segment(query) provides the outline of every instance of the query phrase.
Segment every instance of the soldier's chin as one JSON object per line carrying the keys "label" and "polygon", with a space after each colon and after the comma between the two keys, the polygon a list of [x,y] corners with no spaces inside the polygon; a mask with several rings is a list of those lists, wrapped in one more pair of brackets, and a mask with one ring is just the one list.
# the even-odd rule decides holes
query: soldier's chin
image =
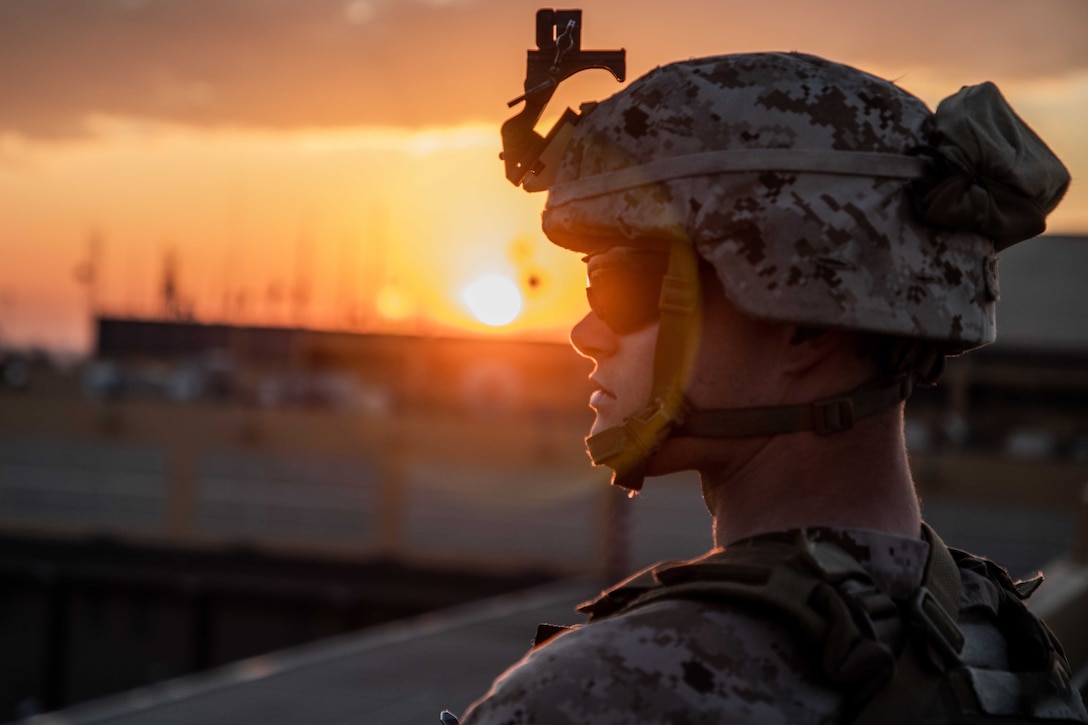
{"label": "soldier's chin", "polygon": [[612,428],[622,426],[626,419],[622,417],[618,418],[608,412],[595,411],[595,419],[589,431],[588,435],[593,436]]}

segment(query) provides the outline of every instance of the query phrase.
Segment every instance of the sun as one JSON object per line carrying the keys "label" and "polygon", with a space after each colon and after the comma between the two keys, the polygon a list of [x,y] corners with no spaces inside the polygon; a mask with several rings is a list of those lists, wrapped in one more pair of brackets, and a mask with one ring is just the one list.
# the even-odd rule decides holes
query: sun
{"label": "sun", "polygon": [[379,291],[375,301],[379,313],[387,319],[396,321],[406,319],[411,313],[411,303],[402,290],[394,285],[387,285]]}
{"label": "sun", "polygon": [[462,291],[461,300],[476,319],[485,324],[494,327],[499,327],[509,324],[518,317],[522,309],[522,297],[515,283],[506,277],[494,274],[481,277],[468,284]]}

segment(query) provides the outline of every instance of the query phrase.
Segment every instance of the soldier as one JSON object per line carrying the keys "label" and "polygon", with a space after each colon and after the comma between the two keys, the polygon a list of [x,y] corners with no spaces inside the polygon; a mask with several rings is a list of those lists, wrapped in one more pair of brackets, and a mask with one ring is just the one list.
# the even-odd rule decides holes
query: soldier
{"label": "soldier", "polygon": [[1057,642],[1021,603],[1039,581],[1012,582],[1002,568],[946,546],[922,521],[903,441],[903,407],[913,385],[934,383],[945,358],[994,341],[998,251],[1040,233],[1070,181],[1065,168],[989,83],[964,89],[932,111],[898,86],[844,65],[796,52],[707,57],[660,67],[584,113],[562,151],[550,186],[542,227],[552,242],[586,255],[591,311],[572,329],[572,345],[595,363],[591,404],[597,415],[586,444],[594,463],[614,468],[613,483],[638,491],[645,477],[696,469],[713,522],[715,550],[697,560],[653,566],[582,606],[589,624],[543,631],[527,656],[502,675],[465,717],[467,725],[590,723],[862,723],[978,720],[1088,722]]}

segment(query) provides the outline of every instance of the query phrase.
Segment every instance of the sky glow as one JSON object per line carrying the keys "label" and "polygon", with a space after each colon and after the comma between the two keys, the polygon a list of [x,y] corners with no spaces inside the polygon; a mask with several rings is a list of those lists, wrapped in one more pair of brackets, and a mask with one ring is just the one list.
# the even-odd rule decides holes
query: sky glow
{"label": "sky glow", "polygon": [[[145,316],[161,314],[163,260],[174,255],[180,292],[200,320],[423,334],[511,334],[561,341],[584,310],[583,270],[577,256],[551,246],[538,229],[543,197],[516,190],[503,179],[498,128],[512,113],[505,102],[519,94],[537,5],[523,0],[290,0],[264,4],[237,0],[10,0],[0,4],[0,86],[5,90],[0,142],[0,344],[87,349],[91,299],[101,312]],[[1082,131],[1088,112],[1088,4],[1080,0],[969,0],[904,4],[853,0],[769,0],[764,3],[677,0],[663,17],[657,5],[601,0],[585,9],[584,48],[628,48],[628,79],[674,59],[725,52],[791,48],[821,54],[897,81],[933,106],[963,85],[991,79],[1071,169],[1074,186],[1049,223],[1053,233],[1088,233],[1088,140]],[[491,328],[465,307],[460,295],[473,280],[506,268],[522,300],[522,310],[509,324]],[[591,71],[564,83],[547,115],[621,89],[605,71]],[[74,270],[92,261],[96,270],[94,289],[80,283]]]}

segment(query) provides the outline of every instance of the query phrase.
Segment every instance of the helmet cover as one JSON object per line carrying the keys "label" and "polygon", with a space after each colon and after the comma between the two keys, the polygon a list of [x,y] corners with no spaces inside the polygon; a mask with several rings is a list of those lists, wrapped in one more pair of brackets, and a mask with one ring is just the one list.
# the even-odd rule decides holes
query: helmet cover
{"label": "helmet cover", "polygon": [[[910,177],[918,173],[842,171],[823,161],[837,155],[893,156],[919,164],[918,149],[932,149],[936,128],[934,116],[922,101],[889,82],[844,65],[800,53],[756,53],[701,58],[660,67],[585,113],[567,148],[543,215],[543,230],[555,244],[589,254],[615,245],[684,240],[714,267],[728,297],[742,312],[761,319],[933,340],[951,354],[993,341],[995,334],[995,303],[998,297],[994,235],[968,227],[941,228],[915,210]],[[709,152],[761,153],[773,162],[705,173],[653,175],[654,163],[694,164]],[[635,179],[616,187],[566,194],[581,182],[619,172]],[[775,165],[773,158],[784,153],[818,158],[807,166]],[[1020,122],[1021,126],[1049,154],[1049,150]]]}

